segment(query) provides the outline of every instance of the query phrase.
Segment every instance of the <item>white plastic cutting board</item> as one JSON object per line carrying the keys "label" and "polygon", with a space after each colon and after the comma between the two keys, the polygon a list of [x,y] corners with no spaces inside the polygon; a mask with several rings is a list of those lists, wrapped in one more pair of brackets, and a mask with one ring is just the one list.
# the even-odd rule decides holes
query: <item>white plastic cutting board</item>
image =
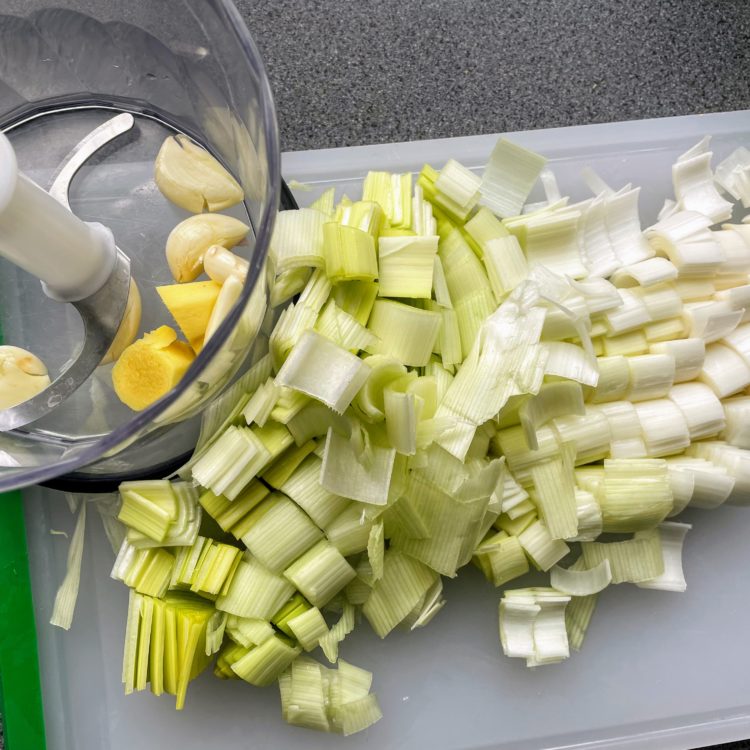
{"label": "white plastic cutting board", "polygon": [[[61,494],[33,488],[26,493],[28,536],[35,599],[49,750],[196,750],[232,748],[315,750],[326,748],[409,750],[530,749],[561,747],[612,748],[688,748],[750,736],[750,508],[724,508],[683,514],[694,526],[684,548],[688,593],[675,594],[619,585],[603,592],[582,652],[563,663],[534,670],[502,655],[497,636],[497,604],[500,594],[470,566],[446,586],[447,606],[427,628],[410,634],[395,632],[382,643],[364,622],[342,646],[342,657],[375,672],[374,684],[385,718],[363,734],[345,739],[286,726],[281,719],[276,688],[256,689],[238,681],[221,681],[206,673],[189,687],[185,711],[176,713],[171,696],[123,695],[120,678],[127,597],[126,588],[108,577],[113,556],[95,512],[89,514],[79,602],[72,630],[66,633],[48,626],[55,590],[63,575],[68,542],[61,536],[50,536],[50,529],[72,530],[73,520]],[[563,192],[580,199],[587,194],[578,174],[588,164],[616,189],[628,182],[643,186],[640,207],[644,226],[653,221],[664,197],[672,196],[670,170],[674,158],[706,134],[712,134],[715,162],[740,145],[750,145],[750,112],[737,112],[510,134],[512,140],[549,156]],[[310,192],[296,191],[303,206],[331,184],[357,197],[359,182],[368,169],[418,170],[425,161],[439,167],[449,156],[481,169],[494,143],[495,135],[445,140],[284,154],[284,176],[314,185]]]}

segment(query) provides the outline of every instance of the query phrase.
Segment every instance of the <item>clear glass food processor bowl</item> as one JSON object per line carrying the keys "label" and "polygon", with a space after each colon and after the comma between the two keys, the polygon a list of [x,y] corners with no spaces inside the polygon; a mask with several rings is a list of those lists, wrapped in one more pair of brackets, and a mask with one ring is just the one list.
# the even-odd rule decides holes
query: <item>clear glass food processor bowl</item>
{"label": "clear glass food processor bowl", "polygon": [[[66,154],[89,132],[121,111],[135,116],[135,127],[95,154],[71,182],[70,208],[83,220],[101,222],[112,230],[118,247],[129,256],[144,308],[139,335],[164,324],[176,327],[154,288],[172,282],[164,251],[167,235],[188,213],[166,201],[153,182],[153,161],[165,136],[177,132],[187,134],[214,154],[239,181],[245,192],[244,204],[227,211],[252,227],[246,242],[233,249],[251,262],[241,298],[172,392],[137,414],[118,401],[111,386],[111,365],[100,366],[75,394],[43,418],[23,428],[0,434],[0,491],[66,476],[85,487],[127,478],[166,474],[190,453],[197,435],[197,415],[263,347],[257,336],[266,300],[263,265],[278,204],[280,177],[278,135],[271,93],[260,55],[234,5],[228,0],[167,0],[100,3],[96,0],[0,0],[0,126],[15,147],[20,169],[45,188]],[[81,346],[82,324],[72,307],[46,298],[37,279],[0,258],[0,322],[4,343],[29,349],[44,361],[54,379]]]}

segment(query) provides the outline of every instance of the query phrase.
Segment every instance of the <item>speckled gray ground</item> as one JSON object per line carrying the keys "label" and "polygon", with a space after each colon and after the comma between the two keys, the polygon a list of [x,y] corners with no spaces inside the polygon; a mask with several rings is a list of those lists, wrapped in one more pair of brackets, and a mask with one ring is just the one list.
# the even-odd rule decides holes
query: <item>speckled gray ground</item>
{"label": "speckled gray ground", "polygon": [[746,108],[750,107],[750,8],[748,0],[383,0],[344,3],[339,0],[238,0],[238,5],[265,58],[275,94],[284,149],[293,150],[504,131]]}

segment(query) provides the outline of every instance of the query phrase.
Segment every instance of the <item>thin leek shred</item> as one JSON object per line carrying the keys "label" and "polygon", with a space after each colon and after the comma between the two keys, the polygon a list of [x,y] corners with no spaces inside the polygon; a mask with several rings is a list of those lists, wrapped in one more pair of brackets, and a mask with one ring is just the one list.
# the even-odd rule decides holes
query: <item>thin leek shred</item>
{"label": "thin leek shred", "polygon": [[242,540],[252,555],[273,572],[280,573],[298,557],[322,539],[323,533],[296,504],[280,493],[273,493],[252,511],[249,518],[249,527],[242,536]]}
{"label": "thin leek shred", "polygon": [[372,572],[372,580],[376,581],[383,577],[383,564],[385,548],[384,547],[384,526],[382,521],[373,525],[369,535],[367,549],[368,558]]}
{"label": "thin leek shred", "polygon": [[638,583],[656,578],[664,573],[664,563],[662,555],[660,538],[657,529],[638,532],[629,540],[605,543],[599,542],[585,542],[581,545],[586,568],[594,568],[605,560],[609,561],[613,584],[628,582]]}
{"label": "thin leek shred", "polygon": [[352,316],[337,306],[331,299],[326,305],[320,315],[315,327],[318,332],[342,348],[356,352],[361,350],[372,351],[378,342],[377,337],[361,324]]}
{"label": "thin leek shred", "polygon": [[81,501],[74,531],[70,540],[67,558],[66,574],[57,592],[50,623],[69,631],[72,622],[79,589],[85,530],[86,510],[87,503],[85,499]]}
{"label": "thin leek shred", "polygon": [[563,595],[551,588],[507,590],[499,605],[499,620],[500,638],[504,653],[508,656],[525,658],[529,668],[561,661],[569,657],[569,647],[565,621],[565,610],[572,597]]}
{"label": "thin leek shred", "polygon": [[370,369],[366,363],[328,339],[308,329],[302,336],[292,350],[276,377],[276,383],[289,387],[306,394],[324,403],[336,412],[341,414],[367,379]]}
{"label": "thin leek shred", "polygon": [[686,534],[693,527],[689,524],[669,522],[658,525],[658,531],[664,564],[664,571],[661,575],[648,580],[636,583],[641,588],[646,588],[680,592],[684,592],[687,587],[683,571],[682,556],[683,545]]}
{"label": "thin leek shred", "polygon": [[582,597],[597,594],[609,585],[612,579],[610,564],[608,559],[604,559],[595,567],[588,569],[563,568],[556,566],[551,569],[551,586],[562,593],[577,597]]}
{"label": "thin leek shred", "polygon": [[375,585],[370,596],[363,606],[362,611],[377,635],[383,638],[404,619],[437,580],[437,574],[424,564],[396,550],[388,550],[385,554],[383,576]]}
{"label": "thin leek shred", "polygon": [[319,644],[329,662],[334,664],[337,660],[340,643],[353,631],[355,623],[355,607],[349,603],[344,603],[342,614],[340,618],[325,635],[320,638]]}
{"label": "thin leek shred", "polygon": [[441,314],[419,309],[397,302],[382,300],[376,300],[367,327],[381,340],[374,347],[374,352],[391,356],[409,367],[423,367],[428,363],[439,334],[441,322]]}
{"label": "thin leek shred", "polygon": [[357,574],[337,549],[326,540],[322,540],[292,563],[284,572],[284,576],[293,583],[298,590],[315,606],[320,608],[324,606],[350,582]]}
{"label": "thin leek shred", "polygon": [[269,247],[269,258],[277,275],[301,267],[323,267],[325,263],[323,248],[323,227],[327,220],[325,214],[313,208],[303,208],[295,211],[286,211],[280,212],[275,223]]}
{"label": "thin leek shred", "polygon": [[546,158],[501,138],[495,146],[483,174],[480,189],[481,196],[480,202],[502,218],[516,216],[521,213],[521,209],[546,163]]}
{"label": "thin leek shred", "polygon": [[387,503],[396,453],[394,449],[372,445],[370,459],[367,466],[360,461],[357,454],[349,439],[338,435],[332,428],[328,429],[320,478],[320,485],[330,492],[339,496],[377,505],[383,505]]}
{"label": "thin leek shred", "polygon": [[239,617],[269,620],[278,609],[287,601],[294,591],[294,586],[281,576],[272,572],[255,560],[245,558],[239,563],[226,593],[216,599],[216,608]]}

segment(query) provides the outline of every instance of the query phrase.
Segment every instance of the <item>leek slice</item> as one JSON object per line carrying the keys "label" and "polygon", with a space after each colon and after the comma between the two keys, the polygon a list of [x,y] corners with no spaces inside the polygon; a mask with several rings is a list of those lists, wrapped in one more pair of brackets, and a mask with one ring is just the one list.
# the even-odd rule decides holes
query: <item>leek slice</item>
{"label": "leek slice", "polygon": [[281,485],[280,490],[289,497],[307,513],[316,525],[323,529],[327,529],[334,519],[342,513],[349,504],[349,500],[331,493],[322,486],[319,480],[323,461],[315,455],[307,457],[296,471]]}
{"label": "leek slice", "polygon": [[333,300],[329,300],[318,318],[315,328],[318,332],[342,348],[356,352],[360,350],[372,351],[377,343],[377,337],[361,324],[351,315],[338,307]]}
{"label": "leek slice", "polygon": [[631,265],[626,265],[619,268],[611,275],[610,280],[616,287],[648,287],[675,279],[678,275],[678,268],[664,257],[653,257]]}
{"label": "leek slice", "polygon": [[658,399],[634,404],[640,422],[644,441],[649,456],[656,458],[679,453],[689,446],[690,442],[688,425],[680,409],[670,399]]}
{"label": "leek slice", "polygon": [[578,531],[577,535],[568,541],[592,541],[598,537],[602,532],[603,521],[601,508],[595,497],[592,493],[577,487],[575,487],[575,495]]}
{"label": "leek slice", "polygon": [[432,206],[424,197],[424,191],[421,185],[417,184],[414,188],[414,193],[412,201],[412,229],[416,235],[423,236],[430,236],[437,233],[437,224],[433,216]]}
{"label": "leek slice", "polygon": [[704,340],[695,338],[686,338],[688,339],[669,341],[652,344],[650,348],[651,353],[658,353],[669,354],[675,361],[675,370],[674,383],[681,383],[695,379],[701,372],[705,357],[706,348]]}
{"label": "leek slice", "polygon": [[290,619],[287,624],[296,639],[305,651],[309,652],[318,646],[320,639],[328,633],[328,626],[320,611],[317,607],[313,607]]}
{"label": "leek slice", "polygon": [[545,374],[572,380],[585,386],[594,387],[598,385],[600,374],[596,361],[589,353],[580,347],[563,342],[543,342],[543,348],[546,354],[545,361]]}
{"label": "leek slice", "polygon": [[607,418],[597,410],[586,408],[586,416],[569,415],[562,417],[557,417],[552,420],[553,429],[560,444],[569,443],[575,446],[575,460],[576,466],[604,458],[609,452],[612,436]]}
{"label": "leek slice", "polygon": [[745,449],[750,449],[750,398],[746,397],[738,397],[723,401],[723,407],[726,425],[723,435],[724,439],[731,445]]}
{"label": "leek slice", "polygon": [[706,509],[713,509],[724,503],[731,495],[734,489],[735,481],[734,477],[730,475],[726,467],[717,465],[706,459],[682,456],[668,459],[670,475],[675,474],[689,478],[690,494],[685,504],[694,507]]}
{"label": "leek slice", "polygon": [[270,623],[264,620],[253,618],[241,618],[234,615],[227,615],[226,628],[227,635],[244,648],[249,649],[256,645],[259,645],[272,636],[275,632]]}
{"label": "leek slice", "polygon": [[681,208],[700,212],[710,218],[712,224],[727,220],[731,217],[732,209],[732,203],[722,198],[715,186],[710,164],[713,153],[709,151],[689,158],[680,157],[672,168],[672,176],[675,195]]}
{"label": "leek slice", "polygon": [[666,396],[676,404],[681,411],[687,424],[691,441],[712,437],[721,432],[725,426],[724,410],[720,401],[709,387],[701,383],[684,383],[674,386]]}
{"label": "leek slice", "polygon": [[328,632],[328,633],[320,638],[319,644],[329,662],[335,663],[338,658],[339,645],[344,640],[347,635],[353,631],[355,623],[354,619],[355,613],[354,606],[347,602],[343,606],[342,616],[337,622]]}
{"label": "leek slice", "polygon": [[482,179],[454,159],[449,159],[439,173],[435,181],[435,188],[444,196],[469,211],[475,206],[479,199],[479,190],[482,183]]}
{"label": "leek slice", "polygon": [[660,398],[666,396],[672,387],[676,370],[675,359],[667,354],[646,354],[628,358],[629,376],[629,388],[627,394],[627,399],[632,402],[643,401]]}
{"label": "leek slice", "polygon": [[293,561],[322,539],[322,532],[296,504],[280,493],[273,493],[252,511],[249,518],[249,527],[242,536],[242,540],[251,554],[272,572],[279,573],[289,566]]}
{"label": "leek slice", "polygon": [[131,589],[129,595],[123,657],[122,680],[124,684],[124,691],[126,695],[130,694],[134,691],[136,676],[137,650],[140,624],[142,596]]}
{"label": "leek slice", "polygon": [[302,555],[284,571],[284,576],[293,583],[298,590],[316,607],[323,607],[353,579],[356,574],[354,570],[335,547],[325,540],[321,540]]}
{"label": "leek slice", "polygon": [[606,227],[609,241],[613,252],[621,265],[631,265],[647,259],[654,255],[654,251],[642,234],[638,206],[640,188],[636,188],[622,191],[606,198]]}
{"label": "leek slice", "polygon": [[396,454],[394,449],[372,445],[369,465],[365,465],[360,461],[356,452],[349,439],[339,435],[330,427],[327,434],[320,478],[320,485],[330,492],[339,496],[377,505],[384,505],[387,501]]}
{"label": "leek slice", "polygon": [[238,565],[226,593],[216,599],[216,608],[239,617],[269,620],[288,599],[294,591],[294,586],[284,578],[267,569],[256,560],[245,557]]}
{"label": "leek slice", "polygon": [[269,258],[277,275],[301,267],[323,267],[325,263],[323,247],[323,227],[327,220],[326,214],[313,208],[302,208],[297,210],[280,212],[275,223],[269,247]]}
{"label": "leek slice", "polygon": [[346,226],[333,222],[328,222],[323,225],[326,275],[333,283],[356,280],[363,281],[372,281],[378,277],[377,261],[373,236],[367,232],[351,226]]}
{"label": "leek slice", "polygon": [[394,357],[405,365],[413,367],[423,367],[428,363],[438,337],[441,323],[441,314],[415,308],[401,303],[378,299],[373,306],[368,327],[381,341],[373,347],[376,353],[384,354]]}
{"label": "leek slice", "polygon": [[574,447],[565,443],[561,448],[560,456],[531,467],[531,476],[535,490],[535,502],[542,520],[545,524],[552,539],[568,539],[576,536],[578,532],[578,523],[573,466],[575,455]]}
{"label": "leek slice", "polygon": [[579,383],[571,382],[549,383],[541,388],[538,394],[525,401],[519,409],[519,418],[524,430],[526,441],[530,449],[537,450],[538,446],[536,435],[537,428],[542,426],[555,417],[571,414],[585,415],[585,411],[582,392]]}
{"label": "leek slice", "polygon": [[608,559],[613,584],[628,582],[636,583],[650,580],[663,574],[664,566],[659,535],[655,528],[648,531],[637,532],[632,539],[618,542],[583,542],[581,545],[586,568],[593,568]]}
{"label": "leek slice", "polygon": [[552,537],[545,523],[541,520],[536,520],[517,535],[519,542],[535,567],[543,571],[547,571],[563,558],[571,550],[564,541]]}
{"label": "leek slice", "polygon": [[646,581],[637,582],[637,587],[680,592],[684,592],[687,587],[683,570],[682,553],[685,536],[692,527],[690,524],[668,522],[659,524],[658,529],[664,565],[664,572],[660,575]]}
{"label": "leek slice", "polygon": [[701,213],[690,210],[682,210],[660,221],[645,231],[649,243],[656,253],[666,257],[676,266],[681,277],[709,276],[715,273],[725,260],[721,247],[708,227],[714,222]]}
{"label": "leek slice", "polygon": [[289,644],[282,636],[274,635],[236,661],[231,664],[231,668],[241,679],[255,686],[264,686],[272,684],[287,668],[301,652],[301,648]]}
{"label": "leek slice", "polygon": [[706,347],[705,356],[699,379],[708,385],[721,400],[736,393],[750,385],[750,366],[744,358],[732,348],[718,343],[714,343]]}
{"label": "leek slice", "polygon": [[608,357],[621,355],[626,356],[634,356],[647,353],[649,349],[649,343],[644,332],[639,330],[615,336],[608,336],[603,339],[603,354]]}
{"label": "leek slice", "polygon": [[367,728],[378,721],[382,718],[382,712],[375,696],[371,694],[363,698],[346,704],[340,707],[337,712],[338,718],[342,728],[342,735],[349,736]]}
{"label": "leek slice", "polygon": [[314,440],[310,440],[299,446],[295,445],[288,448],[277,460],[261,473],[260,477],[267,484],[276,489],[281,489],[291,478],[296,472],[308,456],[316,449],[317,445]]}
{"label": "leek slice", "polygon": [[350,503],[348,507],[331,522],[325,529],[329,541],[346,557],[366,550],[373,521],[367,519],[363,510],[354,503]]}
{"label": "leek slice", "polygon": [[361,610],[377,635],[383,638],[404,619],[437,580],[437,575],[424,564],[396,550],[389,550],[385,553],[383,576],[375,585],[368,599]]}
{"label": "leek slice", "polygon": [[277,402],[281,388],[275,384],[270,377],[265,383],[260,386],[250,398],[243,411],[243,415],[247,424],[250,425],[255,422],[260,426],[264,426]]}
{"label": "leek slice", "polygon": [[[573,596],[567,606],[565,613],[565,621],[570,647],[577,651],[581,649],[588,628],[598,599],[598,593],[587,596]],[[569,569],[578,571],[585,569],[584,560],[581,555]]]}
{"label": "leek slice", "polygon": [[508,535],[502,531],[488,538],[477,547],[474,553],[474,558],[488,579],[497,587],[502,585],[528,572],[529,566],[527,557],[517,537]]}
{"label": "leek slice", "polygon": [[739,147],[717,166],[715,173],[715,181],[735,199],[741,201],[745,208],[750,208],[750,151],[744,147]]}
{"label": "leek slice", "polygon": [[362,189],[362,199],[374,201],[380,204],[391,225],[398,228],[408,228],[411,224],[411,209],[412,177],[411,173],[393,174],[386,172],[374,172],[370,171],[365,178]]}
{"label": "leek slice", "polygon": [[491,288],[496,302],[500,303],[510,292],[528,276],[529,270],[527,259],[516,237],[512,235],[489,240],[483,245],[484,251],[483,260]]}
{"label": "leek slice", "polygon": [[373,305],[378,293],[378,285],[374,282],[360,281],[339,282],[333,290],[332,296],[338,307],[353,317],[361,325],[366,325]]}
{"label": "leek slice", "polygon": [[324,403],[336,412],[341,414],[367,379],[370,369],[366,363],[328,339],[313,331],[309,330],[304,332],[284,363],[276,377],[277,384],[284,385],[306,394]]}
{"label": "leek slice", "polygon": [[80,503],[75,528],[71,537],[67,557],[67,563],[65,576],[57,591],[53,608],[50,624],[68,630],[70,629],[75,610],[80,583],[80,577],[84,540],[87,501],[83,499]]}
{"label": "leek slice", "polygon": [[540,155],[516,145],[501,137],[494,147],[480,184],[481,203],[489,208],[497,215],[503,218],[519,215],[530,192],[546,163],[546,159]]}
{"label": "leek slice", "polygon": [[372,526],[368,539],[367,554],[372,573],[372,580],[376,581],[383,577],[383,564],[385,548],[384,545],[384,525],[381,520]]}
{"label": "leek slice", "polygon": [[628,357],[620,356],[612,356],[608,357],[597,357],[597,366],[599,377],[595,388],[590,399],[593,403],[601,403],[618,401],[624,398],[630,387],[630,369]]}

